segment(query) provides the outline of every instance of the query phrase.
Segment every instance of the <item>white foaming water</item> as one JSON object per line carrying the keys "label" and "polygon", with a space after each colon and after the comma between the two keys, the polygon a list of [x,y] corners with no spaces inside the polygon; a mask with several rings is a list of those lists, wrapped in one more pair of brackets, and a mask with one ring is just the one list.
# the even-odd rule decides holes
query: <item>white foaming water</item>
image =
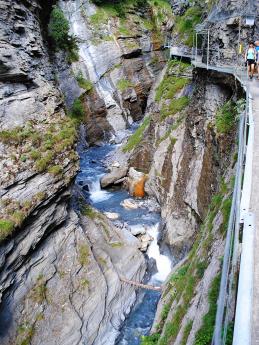
{"label": "white foaming water", "polygon": [[170,259],[166,256],[161,254],[160,251],[158,243],[159,227],[159,223],[158,223],[154,225],[150,227],[149,227],[147,231],[149,235],[153,237],[154,239],[150,245],[147,252],[148,257],[156,260],[156,264],[158,272],[151,277],[151,282],[154,281],[164,282],[170,273],[171,271],[171,263]]}
{"label": "white foaming water", "polygon": [[101,189],[100,182],[100,178],[104,175],[97,176],[97,179],[91,182],[90,186],[89,184],[90,199],[95,203],[96,202],[100,202],[106,200],[108,200],[112,195],[112,194],[106,191]]}

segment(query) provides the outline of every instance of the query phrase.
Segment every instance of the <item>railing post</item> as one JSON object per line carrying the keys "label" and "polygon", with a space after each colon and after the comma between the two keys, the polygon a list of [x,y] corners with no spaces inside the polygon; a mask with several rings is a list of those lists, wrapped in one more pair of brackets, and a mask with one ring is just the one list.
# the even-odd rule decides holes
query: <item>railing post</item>
{"label": "railing post", "polygon": [[210,48],[209,50],[210,42],[210,31],[208,28],[208,39],[207,54],[207,71],[209,68],[209,52]]}
{"label": "railing post", "polygon": [[195,55],[195,61],[197,64],[197,59],[198,45],[198,34],[196,31],[196,40]]}

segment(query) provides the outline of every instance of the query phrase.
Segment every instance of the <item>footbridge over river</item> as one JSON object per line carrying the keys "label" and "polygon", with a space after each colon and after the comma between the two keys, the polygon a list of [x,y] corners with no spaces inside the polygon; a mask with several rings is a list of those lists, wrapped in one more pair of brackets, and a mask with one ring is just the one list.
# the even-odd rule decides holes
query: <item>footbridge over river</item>
{"label": "footbridge over river", "polygon": [[217,305],[217,311],[214,335],[212,345],[225,345],[229,326],[234,317],[234,330],[233,345],[259,345],[259,80],[249,80],[246,69],[236,62],[231,65],[220,65],[212,64],[208,58],[204,60],[197,49],[185,50],[181,52],[181,48],[170,47],[171,57],[189,59],[196,70],[206,70],[210,73],[211,71],[221,74],[231,74],[243,88],[246,95],[246,109],[239,117],[238,144],[238,160],[236,166],[235,184],[232,199],[232,205],[228,227],[222,271],[220,290]]}

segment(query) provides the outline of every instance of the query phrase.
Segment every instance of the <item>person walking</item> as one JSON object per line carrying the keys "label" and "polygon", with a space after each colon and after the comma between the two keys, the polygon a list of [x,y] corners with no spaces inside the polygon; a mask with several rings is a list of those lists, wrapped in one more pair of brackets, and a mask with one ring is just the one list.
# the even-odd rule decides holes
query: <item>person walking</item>
{"label": "person walking", "polygon": [[254,74],[256,58],[256,51],[253,42],[250,42],[247,50],[246,51],[245,56],[245,60],[247,64],[248,76],[249,74],[250,79],[252,79]]}
{"label": "person walking", "polygon": [[255,68],[257,72],[257,78],[259,81],[259,41],[257,41],[255,42],[256,58],[256,64]]}

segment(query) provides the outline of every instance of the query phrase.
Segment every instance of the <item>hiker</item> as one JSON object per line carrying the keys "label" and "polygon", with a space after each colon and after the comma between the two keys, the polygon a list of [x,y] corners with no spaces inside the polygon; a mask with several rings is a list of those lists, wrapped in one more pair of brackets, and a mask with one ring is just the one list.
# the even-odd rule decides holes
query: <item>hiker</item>
{"label": "hiker", "polygon": [[248,49],[246,50],[245,59],[247,65],[248,73],[248,74],[251,80],[253,78],[255,66],[256,56],[256,51],[254,47],[254,43],[250,41]]}
{"label": "hiker", "polygon": [[259,79],[259,41],[257,41],[255,42],[256,58],[256,67],[255,65],[257,72],[257,79]]}

